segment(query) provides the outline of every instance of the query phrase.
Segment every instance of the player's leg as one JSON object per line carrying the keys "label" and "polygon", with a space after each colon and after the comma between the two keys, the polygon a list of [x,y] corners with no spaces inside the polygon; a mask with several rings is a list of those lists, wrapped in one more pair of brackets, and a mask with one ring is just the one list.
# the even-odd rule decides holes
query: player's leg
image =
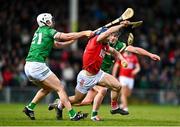
{"label": "player's leg", "polygon": [[[85,71],[81,71],[81,73],[80,71],[77,77],[77,84],[75,90],[75,95],[69,97],[69,99],[70,103],[75,104],[81,102],[84,98],[89,89],[93,87],[93,84],[87,84],[93,82],[91,81],[92,79],[85,75]],[[63,110],[64,106],[64,105],[61,101],[61,100],[57,103],[59,103],[57,106],[57,107],[59,110]],[[53,104],[52,104],[48,107],[52,107],[51,109],[53,109],[53,107],[55,107],[56,109],[55,105],[56,107],[55,103]],[[54,106],[50,106],[53,105],[54,105]]]}
{"label": "player's leg", "polygon": [[134,79],[132,78],[130,78],[122,76],[118,79],[121,81],[123,86],[121,92],[121,108],[127,111],[128,111],[128,97],[131,95],[134,84]]}
{"label": "player's leg", "polygon": [[[56,118],[58,119],[62,119],[62,111],[64,108],[64,106],[60,99],[56,99],[53,103],[49,104],[48,109],[50,110],[55,109],[56,111]],[[71,104],[76,104],[82,101],[84,98],[86,94],[84,94],[80,92],[76,89],[75,90],[75,95],[69,97],[69,100]]]}
{"label": "player's leg", "polygon": [[103,73],[99,73],[95,75],[91,76],[89,76],[87,75],[85,70],[81,70],[83,71],[80,71],[77,77],[77,84],[75,90],[75,95],[70,97],[69,98],[70,102],[73,104],[81,102],[85,97],[85,96],[88,92],[88,91],[94,87],[97,82],[98,78],[100,78],[100,75]]}
{"label": "player's leg", "polygon": [[107,88],[105,87],[99,86],[97,85],[92,88],[96,91],[97,91],[97,93],[95,97],[94,98],[93,107],[91,116],[91,120],[96,121],[100,121],[101,119],[98,115],[98,111],[103,100],[105,95],[106,95],[107,91]]}
{"label": "player's leg", "polygon": [[62,103],[63,103],[63,105],[68,109],[66,110],[71,110],[72,108],[72,107],[69,101],[68,102],[68,97],[65,91],[64,87],[61,83],[60,81],[55,74],[52,74],[43,81],[42,82],[44,85],[56,91],[60,98]]}
{"label": "player's leg", "polygon": [[[78,120],[84,117],[80,113],[80,115],[75,112],[70,103],[67,95],[65,91],[63,86],[60,81],[54,73],[47,67],[45,63],[29,62],[27,62],[25,66],[25,72],[29,79],[32,81],[40,82],[39,85],[46,91],[41,90],[39,91],[33,100],[33,102],[37,102],[47,94],[51,89],[56,91],[58,94],[60,98],[61,96],[61,101],[66,108],[68,109],[70,118],[73,120]],[[28,114],[25,111],[26,115]],[[45,90],[49,90],[48,92]],[[34,71],[35,70],[37,71]]]}
{"label": "player's leg", "polygon": [[109,74],[105,73],[104,75],[98,84],[99,85],[104,86],[111,89],[111,105],[112,111],[111,109],[111,114],[120,114],[125,115],[129,114],[129,113],[121,109],[120,108],[118,103],[120,94],[120,90],[122,85],[121,84],[116,78]]}
{"label": "player's leg", "polygon": [[[77,84],[75,90],[75,95],[70,97],[69,98],[70,102],[73,104],[75,104],[81,102],[84,98],[88,91],[90,89],[96,85],[99,81],[101,78],[103,74],[103,72],[102,71],[98,72],[98,74],[92,76],[88,76],[87,77],[86,72],[87,71],[83,70],[78,74],[77,79]],[[61,109],[63,108],[63,104],[61,102],[58,104],[58,108]]]}
{"label": "player's leg", "polygon": [[[56,91],[58,94],[60,98],[61,96],[61,103],[66,107],[69,112],[69,115],[71,119],[76,118],[76,116],[79,117],[72,107],[68,99],[68,97],[64,89],[63,84],[62,86],[59,80],[56,76],[56,75],[52,73],[51,75],[41,82],[41,86],[44,87],[38,91],[36,95],[32,101],[32,103],[36,103],[51,91],[46,90],[48,89],[50,90],[52,89]],[[61,113],[60,115],[62,115]],[[44,88],[46,89],[43,89]]]}
{"label": "player's leg", "polygon": [[[82,101],[84,98],[87,92],[87,90],[84,90],[83,87],[81,89],[81,82],[78,82],[77,80],[77,84],[75,91],[75,95],[71,96],[68,98],[71,104],[74,104]],[[65,106],[61,100],[59,99],[57,99],[53,102],[55,103],[49,104],[48,109],[50,110],[54,109],[54,108],[59,110],[63,110],[64,106]],[[83,77],[84,76],[77,76],[79,77]],[[78,85],[80,87],[77,88]],[[79,91],[83,91],[83,92],[79,92]],[[77,74],[79,75],[81,73]],[[83,93],[84,91],[86,93]]]}
{"label": "player's leg", "polygon": [[121,108],[127,111],[128,111],[127,107],[128,103],[127,101],[128,95],[128,87],[127,86],[123,86],[121,90]]}
{"label": "player's leg", "polygon": [[[48,75],[50,76],[45,79],[40,83],[39,84],[41,85],[42,89],[39,90],[33,99],[31,103],[27,106],[25,107],[29,107],[28,108],[33,110],[33,109],[37,103],[38,102],[49,93],[51,89],[55,90],[58,94],[60,98],[61,96],[61,101],[65,106],[68,110],[69,111],[69,115],[72,117],[75,116],[76,112],[72,109],[71,105],[68,99],[68,97],[64,89],[63,84],[62,86],[59,80],[56,76],[56,75],[52,73],[53,74]],[[35,118],[31,117],[29,118],[33,119]],[[25,112],[26,110],[26,109],[24,110]],[[28,114],[26,112],[24,113]],[[37,82],[36,83],[37,85]]]}
{"label": "player's leg", "polygon": [[80,92],[79,90],[75,89],[75,95],[69,97],[69,101],[70,99],[71,104],[75,104],[81,102],[84,98],[86,94]]}
{"label": "player's leg", "polygon": [[31,100],[31,104],[30,102],[26,107],[31,110],[33,110],[38,102],[44,97],[51,91],[51,89],[47,89],[41,88],[36,94],[32,101]]}
{"label": "player's leg", "polygon": [[36,104],[50,92],[53,90],[48,87],[44,86],[41,82],[33,81],[33,83],[41,87],[41,89],[37,92],[35,96],[31,102],[28,106],[28,109],[29,107],[32,111],[34,109]]}
{"label": "player's leg", "polygon": [[92,88],[93,89],[89,90],[87,94],[83,100],[79,105],[87,105],[92,103],[93,101],[95,96],[96,96],[98,92]]}
{"label": "player's leg", "polygon": [[[90,90],[89,90],[85,97],[84,97],[84,93],[82,96],[82,98],[84,98],[80,103],[77,102],[82,99],[78,99],[81,98],[81,93],[79,93],[76,89],[75,92],[76,94],[73,96],[71,96],[69,97],[73,104],[77,105],[75,106],[80,106],[87,105],[91,104],[94,99],[95,95],[96,96],[97,93],[98,92],[93,89],[92,89]],[[51,110],[55,108],[58,104],[59,99],[56,99],[53,103],[49,105],[49,110]]]}
{"label": "player's leg", "polygon": [[[51,74],[51,72],[48,67],[44,64],[42,63],[32,62],[28,62],[27,64],[26,62],[24,69],[27,76],[31,82],[34,82],[32,83],[41,87],[43,86],[41,82],[39,81],[42,80]],[[44,88],[40,89],[35,96],[31,102],[26,106],[25,107],[23,111],[28,117],[31,117],[29,118],[33,120],[35,119],[34,115],[34,111],[33,110],[38,102],[51,91],[51,89],[47,87],[44,86]],[[41,73],[44,73],[44,74],[42,77]],[[45,73],[43,72],[47,72]],[[37,71],[34,71],[35,70]]]}
{"label": "player's leg", "polygon": [[32,101],[32,103],[36,104],[43,98],[51,91],[51,89],[49,90],[41,88],[36,94]]}
{"label": "player's leg", "polygon": [[63,106],[64,105],[68,111],[69,115],[71,120],[77,120],[87,117],[87,114],[77,114],[73,108],[72,107],[68,97],[65,91],[64,87],[61,83],[59,79],[57,78],[55,74],[53,74],[51,75],[42,82],[45,85],[51,88],[57,92],[59,96],[60,100]]}
{"label": "player's leg", "polygon": [[36,94],[32,101],[25,107],[23,111],[26,115],[30,117],[30,119],[35,120],[34,111],[33,111],[37,103],[51,91],[51,89],[47,89],[41,88]]}
{"label": "player's leg", "polygon": [[[117,105],[115,106],[118,106],[118,102],[119,94],[121,87],[121,85],[112,75],[105,73],[103,77],[99,83],[97,84],[103,86],[104,86],[111,89],[112,93],[111,96],[111,100],[114,102],[115,101]],[[114,107],[114,106],[112,107],[117,108],[119,107]]]}

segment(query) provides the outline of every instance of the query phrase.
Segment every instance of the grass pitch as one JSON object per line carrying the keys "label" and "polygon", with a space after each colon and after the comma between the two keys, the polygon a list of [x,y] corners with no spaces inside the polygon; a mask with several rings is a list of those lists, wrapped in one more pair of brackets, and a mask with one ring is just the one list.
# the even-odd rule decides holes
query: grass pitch
{"label": "grass pitch", "polygon": [[[100,115],[103,119],[103,121],[98,122],[94,122],[90,120],[90,114],[86,119],[79,121],[70,121],[67,114],[67,112],[65,109],[63,116],[64,116],[64,120],[56,120],[55,117],[54,111],[48,111],[47,109],[47,105],[44,105],[40,104],[36,106],[35,113],[36,119],[37,120],[33,121],[29,119],[23,114],[22,109],[24,108],[24,104],[0,104],[0,126],[169,126],[173,125],[180,126],[180,106],[171,106],[149,105],[134,105],[129,107],[130,113],[130,114],[126,116],[116,115],[111,115],[109,111],[111,106],[107,105],[102,105],[100,110],[99,113]],[[91,110],[92,106],[85,106],[81,107],[75,107],[76,111],[91,112]]]}

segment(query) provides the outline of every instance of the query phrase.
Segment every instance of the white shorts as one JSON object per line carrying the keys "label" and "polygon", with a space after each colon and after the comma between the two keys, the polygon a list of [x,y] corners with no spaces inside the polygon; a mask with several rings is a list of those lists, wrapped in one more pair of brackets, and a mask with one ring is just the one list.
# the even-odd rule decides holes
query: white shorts
{"label": "white shorts", "polygon": [[105,72],[101,70],[95,75],[91,76],[88,76],[86,75],[84,70],[80,71],[77,77],[77,83],[76,90],[77,90],[82,93],[85,94],[93,87],[99,82],[101,81],[101,80],[104,76]]}
{"label": "white shorts", "polygon": [[119,80],[122,85],[122,86],[126,86],[130,89],[133,89],[134,85],[134,79],[132,78],[127,77],[123,76],[119,76]]}
{"label": "white shorts", "polygon": [[29,80],[32,81],[42,81],[48,77],[53,73],[45,63],[35,62],[26,62],[25,66],[24,67],[25,73]]}

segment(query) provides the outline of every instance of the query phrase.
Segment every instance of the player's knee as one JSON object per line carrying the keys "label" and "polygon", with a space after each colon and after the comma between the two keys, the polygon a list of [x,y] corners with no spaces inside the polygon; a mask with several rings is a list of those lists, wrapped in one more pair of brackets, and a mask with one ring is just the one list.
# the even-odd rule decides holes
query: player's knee
{"label": "player's knee", "polygon": [[121,85],[117,85],[115,88],[115,91],[119,92],[121,89]]}
{"label": "player's knee", "polygon": [[46,94],[47,94],[52,90],[48,89],[42,89],[44,88],[40,89],[40,91]]}
{"label": "player's knee", "polygon": [[107,92],[107,88],[103,88],[98,92],[102,95],[105,96]]}
{"label": "player's knee", "polygon": [[77,99],[77,103],[79,103],[84,99],[79,98]]}
{"label": "player's knee", "polygon": [[75,97],[74,102],[74,103],[78,103],[82,102],[83,98],[79,97]]}
{"label": "player's knee", "polygon": [[79,103],[82,102],[83,98],[84,100],[85,95],[82,95],[78,96],[80,95],[75,95],[75,103]]}

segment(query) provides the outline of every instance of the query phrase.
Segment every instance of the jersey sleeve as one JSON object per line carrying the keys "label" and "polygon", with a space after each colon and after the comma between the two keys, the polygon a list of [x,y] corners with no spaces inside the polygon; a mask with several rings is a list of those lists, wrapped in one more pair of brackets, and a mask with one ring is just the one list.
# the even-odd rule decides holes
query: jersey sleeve
{"label": "jersey sleeve", "polygon": [[52,38],[54,38],[54,36],[57,32],[55,29],[51,28],[49,30],[49,36]]}

